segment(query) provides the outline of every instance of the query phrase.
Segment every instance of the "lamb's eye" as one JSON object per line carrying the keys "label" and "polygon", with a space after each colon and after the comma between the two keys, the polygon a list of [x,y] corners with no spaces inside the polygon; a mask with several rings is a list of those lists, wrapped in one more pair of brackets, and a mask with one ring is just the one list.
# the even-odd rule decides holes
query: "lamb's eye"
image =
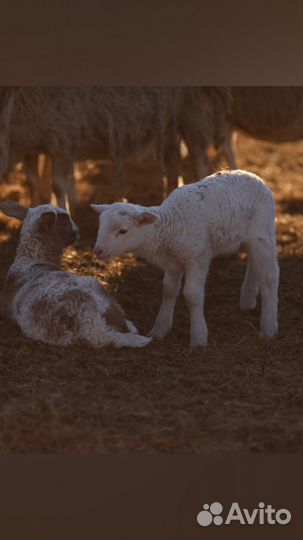
{"label": "lamb's eye", "polygon": [[127,233],[127,229],[120,229],[118,232],[118,234],[123,234]]}

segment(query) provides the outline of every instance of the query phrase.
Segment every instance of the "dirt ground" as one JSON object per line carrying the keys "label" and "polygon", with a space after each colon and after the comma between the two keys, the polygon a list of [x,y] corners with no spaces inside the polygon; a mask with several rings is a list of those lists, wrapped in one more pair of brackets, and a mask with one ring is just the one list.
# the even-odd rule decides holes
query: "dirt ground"
{"label": "dirt ground", "polygon": [[[274,192],[277,203],[277,230],[280,270],[279,336],[270,342],[259,340],[258,333],[260,309],[244,314],[239,311],[239,293],[245,269],[245,257],[241,255],[218,259],[213,262],[207,283],[206,316],[209,328],[209,345],[206,350],[189,352],[189,319],[182,295],[178,301],[173,332],[161,342],[153,342],[147,349],[95,350],[82,345],[63,349],[35,343],[24,337],[16,326],[0,318],[0,453],[87,452],[116,453],[177,453],[252,452],[287,453],[296,451],[300,448],[302,327],[303,221],[303,142],[278,145],[260,142],[238,135],[237,150],[240,167],[260,174]],[[82,235],[80,246],[66,250],[64,258],[64,268],[82,275],[95,275],[117,298],[143,334],[150,330],[160,304],[161,294],[161,273],[157,268],[127,255],[105,267],[90,254],[97,228],[97,217],[88,207],[88,202],[112,202],[121,195],[112,180],[110,165],[92,164],[84,169],[78,181],[78,189],[81,206],[77,219]],[[147,165],[127,164],[126,171],[127,200],[147,204],[161,203],[162,191],[161,176],[155,168]],[[18,237],[19,224],[0,215],[0,281],[1,285],[14,256]],[[0,199],[10,198],[28,204],[27,191],[22,172],[15,172],[8,184],[0,185]],[[184,173],[188,180],[191,176],[189,165],[185,159]],[[226,164],[219,160],[216,165],[219,169]]]}

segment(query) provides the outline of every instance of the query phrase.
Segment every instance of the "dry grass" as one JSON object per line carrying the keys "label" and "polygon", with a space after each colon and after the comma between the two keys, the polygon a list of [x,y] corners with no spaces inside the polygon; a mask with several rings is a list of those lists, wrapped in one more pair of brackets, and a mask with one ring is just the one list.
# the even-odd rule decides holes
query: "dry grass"
{"label": "dry grass", "polygon": [[[138,453],[293,452],[300,447],[301,387],[300,356],[302,352],[302,271],[303,249],[302,183],[303,161],[302,143],[278,145],[253,141],[241,135],[238,140],[238,154],[241,167],[259,173],[273,190],[277,201],[278,218],[277,223],[281,275],[280,298],[280,335],[268,344],[258,338],[259,309],[249,314],[239,312],[239,293],[245,267],[243,255],[214,260],[207,284],[206,313],[209,329],[209,347],[204,351],[190,353],[188,349],[189,323],[187,311],[181,296],[177,306],[174,330],[163,342],[156,342],[144,350],[93,350],[81,345],[65,349],[41,345],[24,338],[17,327],[1,319],[0,342],[1,404],[0,409],[0,452],[67,452]],[[161,271],[129,255],[105,267],[94,259],[90,252],[96,234],[97,218],[87,207],[88,200],[111,201],[120,196],[110,179],[111,168],[96,165],[84,172],[77,183],[82,204],[78,219],[82,232],[82,242],[79,248],[66,251],[64,267],[80,274],[94,274],[116,295],[130,317],[145,334],[150,329],[160,303],[161,293]],[[153,204],[161,200],[161,180],[157,170],[148,167],[127,165],[129,201]],[[18,223],[0,216],[1,283],[14,256],[18,234]],[[27,202],[26,188],[18,183],[22,175],[16,172],[9,185],[0,187],[0,198],[8,197]],[[185,161],[185,174],[190,178],[189,166]]]}

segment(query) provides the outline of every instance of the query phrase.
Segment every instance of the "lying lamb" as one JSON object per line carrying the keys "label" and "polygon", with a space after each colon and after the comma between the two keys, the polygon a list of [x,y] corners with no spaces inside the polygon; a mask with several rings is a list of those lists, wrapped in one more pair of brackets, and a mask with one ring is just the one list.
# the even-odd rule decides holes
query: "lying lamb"
{"label": "lying lamb", "polygon": [[60,259],[64,248],[74,243],[78,235],[78,230],[65,210],[46,205],[42,205],[34,208],[25,208],[17,203],[8,201],[0,203],[0,208],[6,215],[14,217],[23,221],[19,244],[15,260],[9,270],[1,297],[1,313],[17,322],[24,334],[30,338],[47,344],[65,346],[78,342],[84,342],[95,347],[101,347],[106,345],[136,347],[143,347],[149,343],[151,339],[139,335],[131,322],[126,320],[124,312],[113,298],[93,278],[76,276],[60,270]]}
{"label": "lying lamb", "polygon": [[100,216],[100,224],[94,252],[99,258],[106,259],[131,251],[164,269],[163,295],[162,304],[151,333],[153,337],[162,338],[171,330],[174,308],[183,274],[185,274],[184,295],[190,312],[191,326],[191,347],[207,345],[207,328],[204,316],[204,287],[211,259],[216,256],[237,252],[240,248],[244,248],[249,254],[248,264],[241,292],[240,305],[243,310],[255,308],[257,294],[260,288],[262,302],[261,335],[270,339],[277,333],[277,296],[279,276],[275,235],[275,206],[272,193],[256,175],[240,170],[214,174],[199,182],[187,185],[173,191],[170,195],[160,206],[148,208],[128,203],[115,203],[111,205],[90,205]]}

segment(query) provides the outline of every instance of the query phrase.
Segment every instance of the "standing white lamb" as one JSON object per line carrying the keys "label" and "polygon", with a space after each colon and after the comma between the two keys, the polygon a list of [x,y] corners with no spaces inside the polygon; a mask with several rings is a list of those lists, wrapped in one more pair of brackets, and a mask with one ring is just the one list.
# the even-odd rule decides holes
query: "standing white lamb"
{"label": "standing white lamb", "polygon": [[163,295],[162,304],[151,333],[153,337],[162,338],[171,330],[174,309],[183,274],[185,274],[184,295],[190,312],[191,330],[191,347],[207,345],[207,328],[204,316],[204,289],[209,266],[213,257],[236,252],[242,247],[249,253],[247,269],[241,291],[240,305],[243,310],[255,308],[256,298],[259,289],[262,297],[261,335],[269,339],[277,333],[277,298],[279,275],[275,234],[275,206],[272,194],[259,177],[248,172],[237,170],[214,174],[201,181],[178,188],[159,206],[148,208],[127,203],[115,203],[111,205],[90,205],[100,216],[100,224],[94,252],[99,258],[108,259],[131,251],[164,269]]}
{"label": "standing white lamb", "polygon": [[25,335],[30,338],[47,344],[65,346],[78,342],[83,342],[95,347],[110,345],[117,347],[143,347],[149,343],[150,339],[137,334],[136,327],[126,319],[124,312],[114,299],[106,292],[94,278],[82,277],[65,272],[60,269],[60,262],[63,249],[74,243],[78,235],[78,229],[65,210],[46,205],[41,205],[34,208],[26,208],[14,202],[0,202],[0,210],[6,214],[23,221],[16,257],[8,273],[0,299],[1,314],[15,320]]}

